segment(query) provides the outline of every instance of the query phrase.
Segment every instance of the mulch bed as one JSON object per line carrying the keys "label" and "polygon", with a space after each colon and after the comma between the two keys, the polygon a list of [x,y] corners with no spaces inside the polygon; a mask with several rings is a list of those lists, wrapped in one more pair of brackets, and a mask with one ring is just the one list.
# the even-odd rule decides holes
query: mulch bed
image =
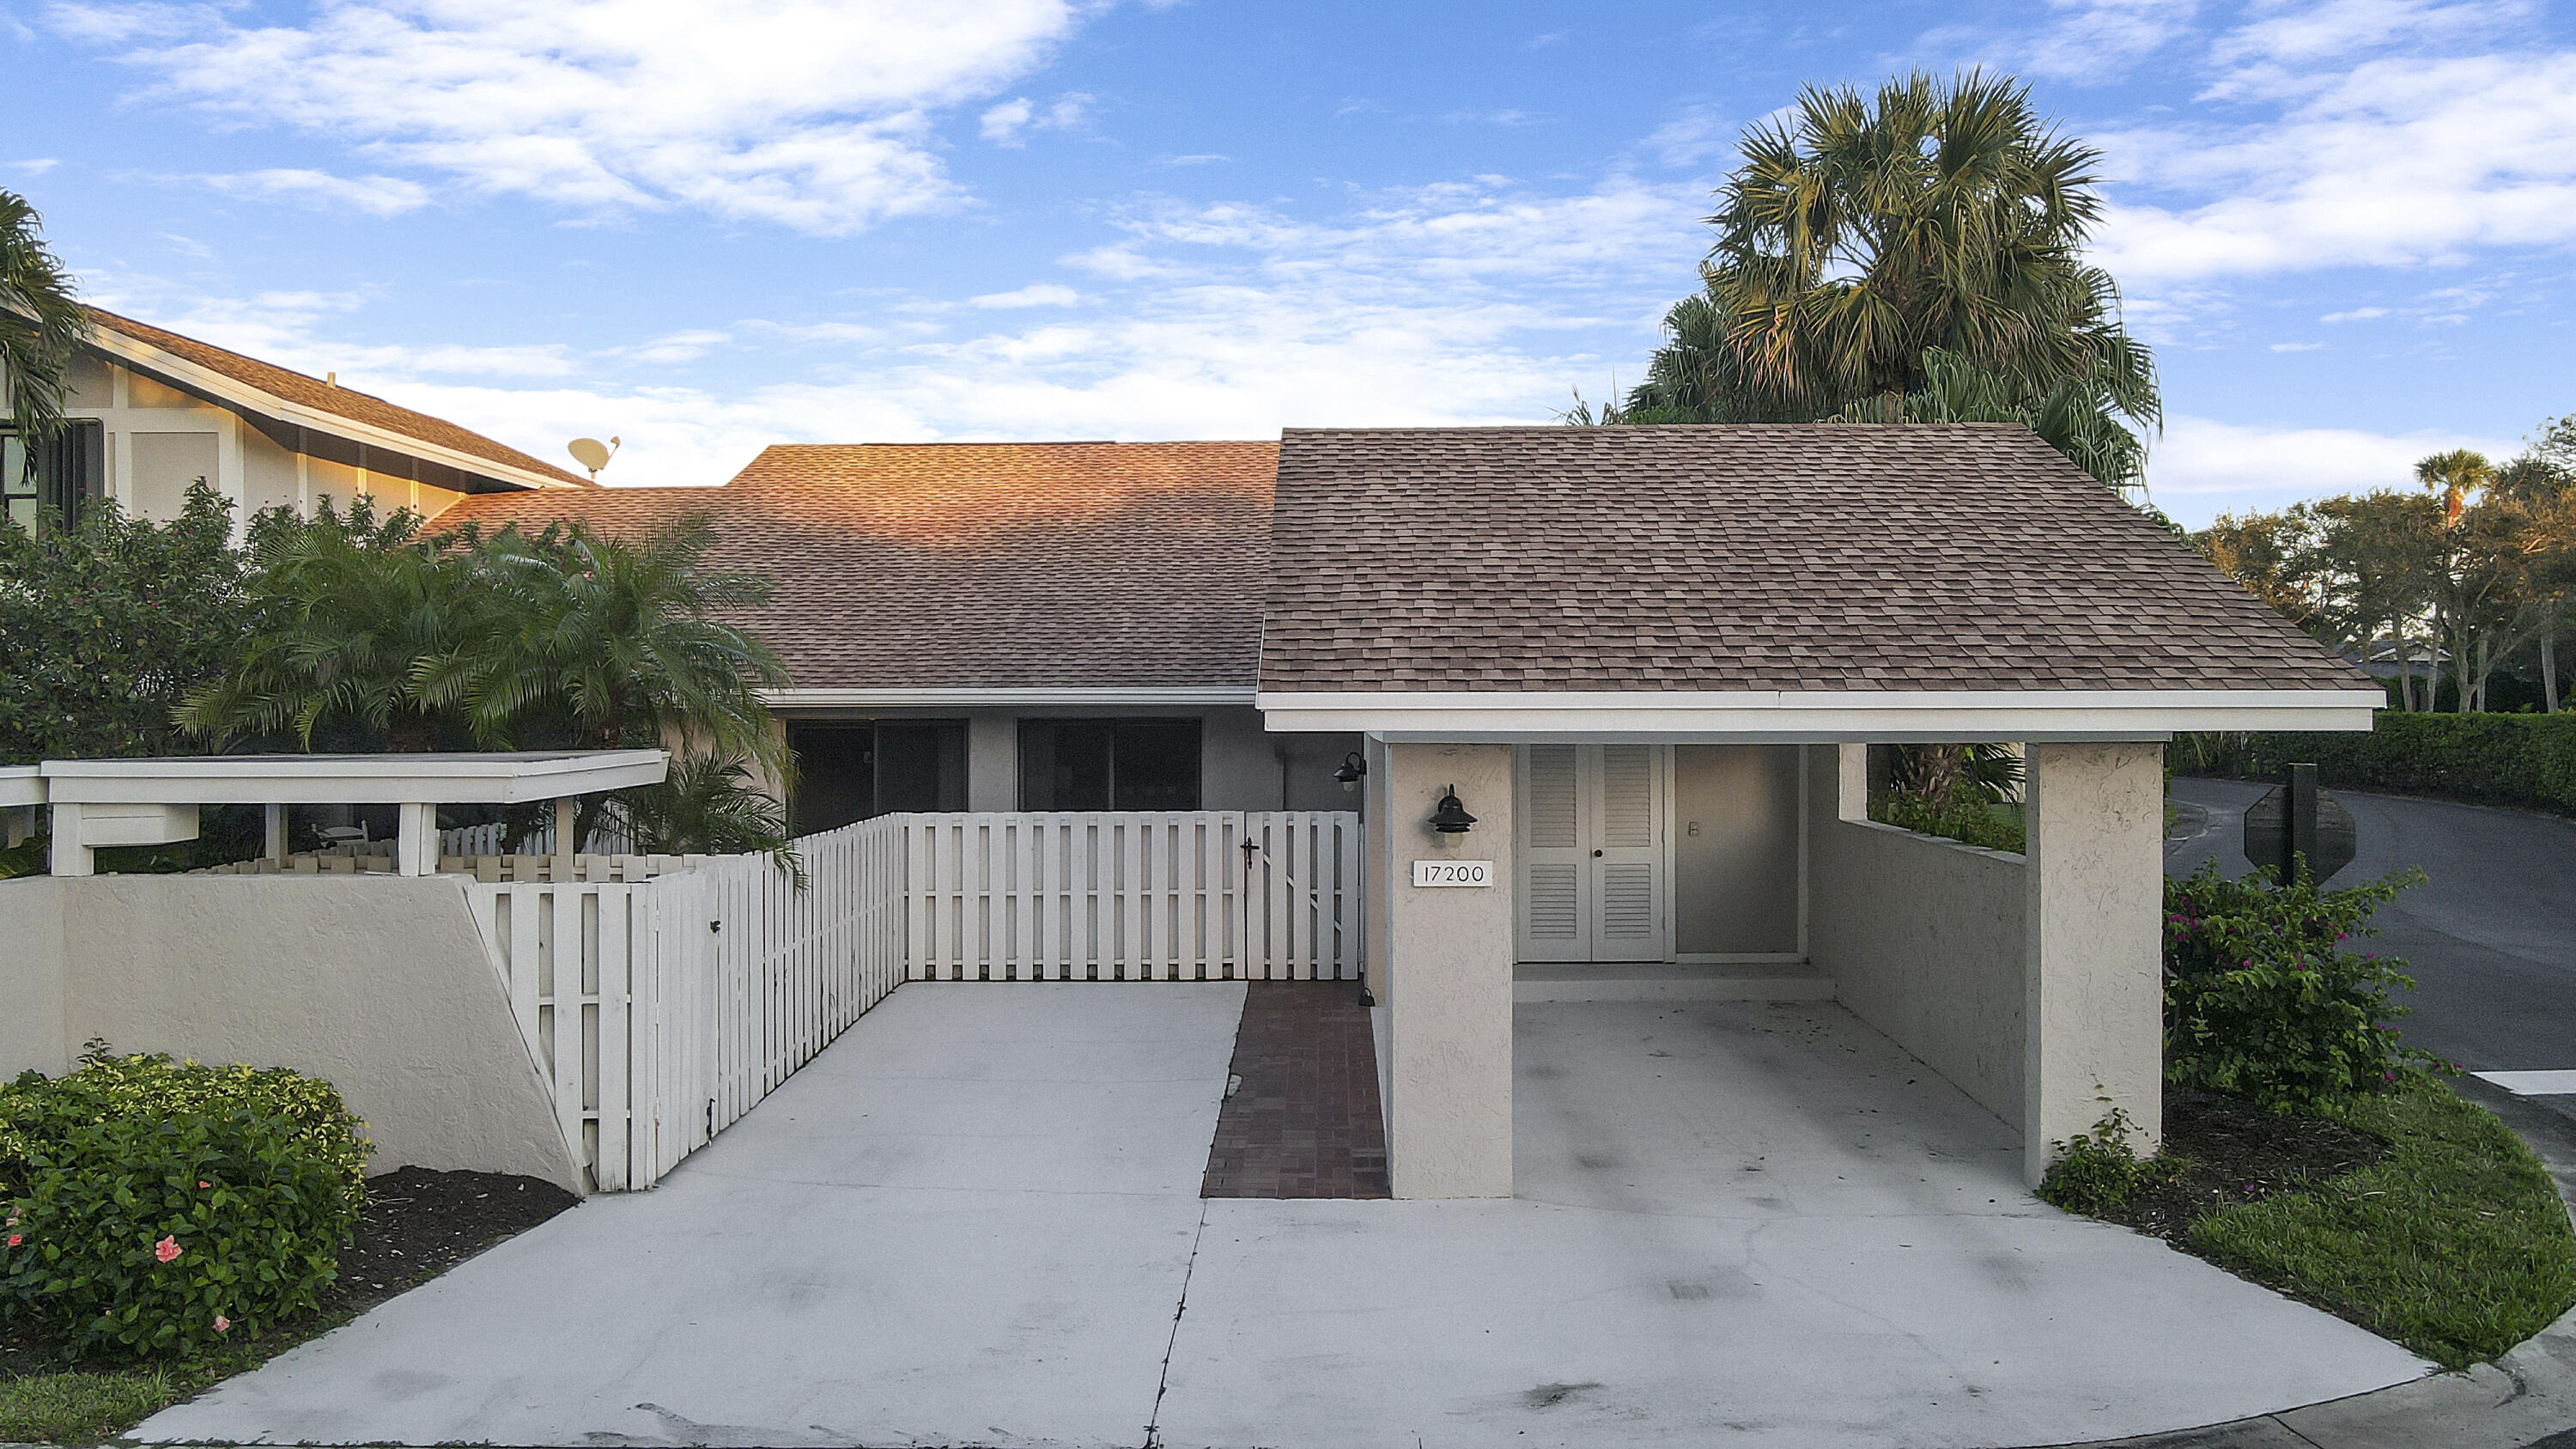
{"label": "mulch bed", "polygon": [[2194,1222],[2218,1209],[2312,1186],[2316,1183],[2372,1164],[2388,1149],[2382,1139],[2344,1124],[2312,1117],[2277,1114],[2241,1100],[2193,1090],[2169,1089],[2164,1106],[2164,1151],[2189,1163],[2177,1177],[2142,1187],[2118,1209],[2105,1215],[2108,1219],[2172,1242],[2182,1242]]}
{"label": "mulch bed", "polygon": [[1370,1014],[1358,982],[1249,982],[1230,1072],[1239,1080],[1223,1104],[1203,1182],[1203,1198],[1388,1198],[1388,1168]]}
{"label": "mulch bed", "polygon": [[[322,1293],[319,1311],[306,1322],[352,1317],[577,1204],[579,1198],[548,1182],[514,1175],[408,1167],[367,1180],[368,1199],[352,1242],[340,1252],[338,1279]],[[33,1326],[0,1323],[0,1378],[59,1371],[66,1365],[58,1342]],[[83,1368],[114,1368],[120,1365],[105,1355],[83,1361]],[[290,1321],[271,1331],[300,1335],[311,1328]]]}

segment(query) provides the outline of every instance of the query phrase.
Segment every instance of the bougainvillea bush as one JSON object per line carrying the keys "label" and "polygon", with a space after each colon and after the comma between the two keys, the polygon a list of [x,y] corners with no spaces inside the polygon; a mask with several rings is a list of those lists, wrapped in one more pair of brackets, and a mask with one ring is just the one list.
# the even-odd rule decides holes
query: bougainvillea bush
{"label": "bougainvillea bush", "polygon": [[148,1355],[186,1352],[236,1335],[253,1336],[282,1318],[315,1307],[358,1220],[368,1145],[330,1084],[289,1072],[207,1067],[155,1057],[116,1058],[95,1051],[80,1069],[57,1080],[30,1073],[0,1091],[0,1169],[8,1173],[6,1224],[0,1235],[0,1310],[50,1329],[73,1355],[105,1349]]}
{"label": "bougainvillea bush", "polygon": [[2387,1090],[2407,1075],[2442,1065],[2428,1054],[2402,1044],[2393,1022],[2407,1011],[2390,993],[2413,987],[2401,961],[2357,950],[2353,943],[2376,933],[2367,924],[2376,910],[2422,877],[2412,870],[2361,886],[2324,892],[2306,878],[2279,884],[2268,870],[2232,880],[2221,878],[2213,861],[2187,879],[2167,882],[2164,946],[2167,1080],[2239,1097],[2281,1110],[2316,1111],[2367,1093]]}

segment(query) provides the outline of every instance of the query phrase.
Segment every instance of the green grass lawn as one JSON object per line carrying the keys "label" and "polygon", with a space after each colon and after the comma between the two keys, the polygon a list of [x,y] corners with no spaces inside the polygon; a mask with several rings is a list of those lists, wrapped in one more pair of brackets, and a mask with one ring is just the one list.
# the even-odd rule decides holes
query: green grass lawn
{"label": "green grass lawn", "polygon": [[2436,1083],[2424,1083],[2389,1096],[2361,1100],[2338,1112],[2341,1119],[2390,1143],[2387,1153],[2372,1164],[2307,1188],[2216,1210],[2191,1225],[2185,1245],[2207,1260],[2363,1326],[2452,1369],[2493,1359],[2546,1326],[2576,1301],[2576,1235],[2551,1177],[2525,1146],[2491,1113]]}
{"label": "green grass lawn", "polygon": [[348,1308],[298,1319],[257,1339],[225,1345],[196,1357],[153,1363],[83,1364],[56,1371],[0,1376],[0,1443],[92,1445],[127,1430],[145,1418],[355,1318],[361,1309]]}

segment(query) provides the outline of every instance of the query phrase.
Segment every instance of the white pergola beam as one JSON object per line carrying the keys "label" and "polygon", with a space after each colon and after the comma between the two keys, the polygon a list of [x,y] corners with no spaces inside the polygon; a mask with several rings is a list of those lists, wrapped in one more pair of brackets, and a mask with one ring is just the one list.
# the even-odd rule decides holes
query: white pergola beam
{"label": "white pergola beam", "polygon": [[265,808],[266,846],[271,859],[284,857],[286,805],[394,805],[399,809],[395,864],[400,875],[428,875],[436,866],[436,809],[443,804],[524,804],[661,783],[669,770],[666,751],[643,750],[311,756],[223,756],[117,760],[50,761],[0,774],[0,789],[33,790],[53,810],[52,867],[56,876],[94,874],[94,850],[102,846],[169,843],[196,838],[198,806],[254,803]]}

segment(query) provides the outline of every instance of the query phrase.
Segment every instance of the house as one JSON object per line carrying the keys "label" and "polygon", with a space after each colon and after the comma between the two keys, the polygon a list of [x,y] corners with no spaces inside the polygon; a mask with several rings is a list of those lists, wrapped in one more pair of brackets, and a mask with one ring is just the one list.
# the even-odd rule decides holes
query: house
{"label": "house", "polygon": [[202,480],[235,505],[235,520],[280,505],[309,514],[326,500],[343,509],[360,497],[373,498],[381,512],[405,507],[433,517],[461,498],[487,492],[589,488],[588,480],[446,421],[148,324],[93,308],[90,341],[68,370],[67,427],[41,447],[31,474],[15,437],[1,432],[0,494],[11,517],[27,520],[41,504],[72,517],[89,498],[114,498],[127,513],[162,521],[176,516],[192,483]]}
{"label": "house", "polygon": [[[1380,1004],[1390,1147],[1400,1196],[1509,1194],[1512,1003],[1587,994],[1831,994],[2025,1133],[2034,1181],[2052,1149],[2118,1105],[2152,1142],[2160,1104],[2161,743],[2177,730],[2366,728],[2382,693],[2021,428],[1798,426],[1287,431],[1280,443],[774,446],[724,488],[473,497],[448,516],[493,525],[575,518],[614,532],[703,513],[726,561],[770,574],[779,596],[755,621],[796,675],[774,701],[800,757],[799,829],[888,810],[1262,809],[1332,802],[1334,777],[1366,783],[1369,982]],[[2003,856],[1876,825],[1864,818],[1869,744],[2012,741],[2028,747],[2030,856]]]}
{"label": "house", "polygon": [[[2150,1148],[2161,1124],[2162,743],[2182,730],[2365,730],[2385,694],[2019,426],[1806,425],[1290,430],[1274,442],[773,446],[721,488],[590,489],[448,438],[442,456],[367,471],[447,523],[532,527],[569,519],[617,535],[704,516],[720,563],[768,575],[776,596],[746,621],[778,648],[793,677],[770,701],[800,763],[790,811],[800,833],[905,812],[986,812],[988,821],[1358,806],[1365,947],[1395,1194],[1415,1198],[1511,1194],[1513,1007],[1528,999],[1830,996],[2022,1133],[2028,1177],[2116,1108]],[[1983,851],[1867,820],[1869,746],[1978,740],[2025,747],[2027,854]],[[273,414],[317,385],[288,373],[246,403],[238,363],[189,374],[246,460],[255,433],[310,480],[352,421],[295,401],[296,452]],[[585,1085],[560,1068],[567,1144],[583,1138]],[[185,359],[165,333],[119,397]],[[870,918],[886,953],[907,951],[888,907]],[[880,884],[924,858],[873,857]]]}

